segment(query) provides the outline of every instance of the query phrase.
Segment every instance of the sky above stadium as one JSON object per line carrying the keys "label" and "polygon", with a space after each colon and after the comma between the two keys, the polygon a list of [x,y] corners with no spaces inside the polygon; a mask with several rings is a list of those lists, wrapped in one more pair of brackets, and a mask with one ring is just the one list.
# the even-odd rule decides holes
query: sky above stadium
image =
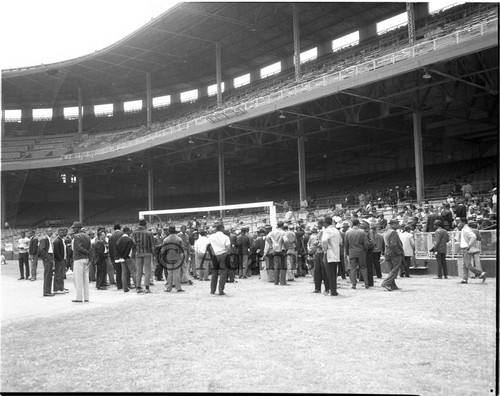
{"label": "sky above stadium", "polygon": [[[125,37],[179,2],[171,0],[88,0],[81,2],[70,0],[0,0],[0,39],[2,43],[2,55],[0,59],[0,69],[4,69],[48,64],[85,55],[104,48]],[[431,11],[457,2],[460,0],[432,0],[429,7]]]}
{"label": "sky above stadium", "polygon": [[71,0],[1,0],[0,5],[0,34],[2,45],[2,54],[0,58],[0,69],[46,64],[74,58],[102,49],[128,35],[179,2],[171,0],[86,0],[82,2]]}

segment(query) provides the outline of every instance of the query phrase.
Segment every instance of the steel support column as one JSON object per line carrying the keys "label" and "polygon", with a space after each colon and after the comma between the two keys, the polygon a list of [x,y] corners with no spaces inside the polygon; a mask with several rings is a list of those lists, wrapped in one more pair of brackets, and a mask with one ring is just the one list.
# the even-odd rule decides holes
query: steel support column
{"label": "steel support column", "polygon": [[425,198],[424,193],[424,182],[423,161],[422,138],[421,111],[413,111],[413,126],[414,144],[415,162],[416,182],[416,186],[417,200],[422,202]]}
{"label": "steel support column", "polygon": [[81,87],[78,87],[78,93],[77,97],[78,105],[78,134],[79,138],[82,135],[83,131],[83,111],[82,96],[82,92]]}
{"label": "steel support column", "polygon": [[146,103],[147,123],[147,128],[149,129],[151,128],[152,120],[152,104],[151,83],[151,75],[148,71],[148,73],[146,73]]}
{"label": "steel support column", "polygon": [[217,102],[218,106],[222,106],[222,82],[221,61],[221,46],[220,42],[216,42],[215,44],[216,52],[216,72],[217,94]]}
{"label": "steel support column", "polygon": [[83,225],[84,221],[84,179],[82,175],[78,175],[79,191],[78,189],[79,201],[79,220]]}
{"label": "steel support column", "polygon": [[154,210],[154,180],[153,175],[154,177],[154,172],[152,168],[150,163],[148,170],[148,210]]}
{"label": "steel support column", "polygon": [[305,200],[307,196],[306,187],[306,178],[305,155],[305,151],[304,147],[305,141],[304,137],[297,137],[298,155],[298,160],[299,182],[299,199],[301,203],[304,198]]}
{"label": "steel support column", "polygon": [[299,7],[296,3],[292,5],[293,17],[293,28],[294,50],[294,55],[295,75],[295,79],[298,80],[301,78],[300,50],[300,43],[299,20]]}
{"label": "steel support column", "polygon": [[218,159],[219,181],[219,204],[220,206],[225,205],[225,178],[224,157],[222,141],[218,143],[219,151]]}

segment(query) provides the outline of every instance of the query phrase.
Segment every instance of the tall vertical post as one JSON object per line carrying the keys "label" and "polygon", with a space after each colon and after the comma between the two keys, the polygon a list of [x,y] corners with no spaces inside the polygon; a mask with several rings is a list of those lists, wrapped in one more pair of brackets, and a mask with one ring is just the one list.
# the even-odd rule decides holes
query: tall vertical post
{"label": "tall vertical post", "polygon": [[415,30],[415,18],[414,7],[412,2],[407,2],[406,5],[407,12],[408,26],[409,43],[412,44],[415,42],[415,35],[416,37]]}
{"label": "tall vertical post", "polygon": [[150,160],[148,171],[148,210],[154,210],[154,180],[153,175],[154,177],[154,172],[151,165],[151,161]]}
{"label": "tall vertical post", "polygon": [[216,52],[216,72],[217,94],[217,105],[220,106],[222,105],[222,85],[221,52],[221,46],[220,42],[216,42],[215,44]]}
{"label": "tall vertical post", "polygon": [[300,51],[300,43],[299,20],[299,9],[297,4],[292,4],[293,18],[293,27],[294,49],[294,57],[295,75],[295,79],[298,80],[301,78],[301,74]]}
{"label": "tall vertical post", "polygon": [[151,128],[152,120],[152,104],[151,83],[151,75],[148,71],[148,73],[146,73],[146,104],[147,124],[147,128],[149,129]]}
{"label": "tall vertical post", "polygon": [[78,195],[79,193],[79,220],[83,225],[84,219],[84,180],[83,175],[79,174],[78,176],[79,188]]}
{"label": "tall vertical post", "polygon": [[219,204],[220,206],[225,205],[225,176],[224,157],[223,146],[222,142],[219,141],[218,145],[219,153],[218,158],[219,180]]}
{"label": "tall vertical post", "polygon": [[83,111],[82,96],[82,92],[81,87],[78,87],[78,99],[77,97],[78,103],[78,135],[79,137],[82,135],[83,131]]}
{"label": "tall vertical post", "polygon": [[423,160],[422,137],[421,115],[421,111],[417,110],[413,112],[413,126],[414,142],[415,162],[416,182],[416,186],[417,200],[421,201],[425,199],[424,192],[424,183]]}
{"label": "tall vertical post", "polygon": [[1,184],[1,199],[0,197],[1,205],[1,221],[2,221],[1,226],[2,230],[5,226],[5,221],[7,220],[6,205],[6,189],[5,191],[6,183],[5,181],[2,177]]}
{"label": "tall vertical post", "polygon": [[306,182],[305,159],[305,148],[304,150],[305,141],[304,137],[297,137],[298,155],[298,160],[299,182],[299,196],[300,204],[302,200],[306,198]]}

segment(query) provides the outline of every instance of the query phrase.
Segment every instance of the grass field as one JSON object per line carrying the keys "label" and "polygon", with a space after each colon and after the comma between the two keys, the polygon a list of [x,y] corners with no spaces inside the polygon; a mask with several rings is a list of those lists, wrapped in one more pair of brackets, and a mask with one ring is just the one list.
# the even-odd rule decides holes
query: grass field
{"label": "grass field", "polygon": [[151,294],[124,293],[113,289],[99,291],[91,284],[90,303],[75,304],[72,274],[65,282],[71,293],[52,297],[42,297],[42,282],[17,281],[18,265],[11,261],[1,269],[2,300],[1,353],[1,392],[311,392],[377,394],[466,395],[496,395],[496,290],[496,279],[459,286],[459,279],[437,280],[428,274],[397,280],[402,291],[386,292],[377,280],[375,288],[352,290],[345,281],[341,281],[338,298],[313,293],[312,277],[300,278],[287,287],[265,283],[254,277],[226,285],[227,296],[209,295],[209,282],[195,282],[194,286],[185,286],[186,293],[163,293],[163,284],[156,283]]}

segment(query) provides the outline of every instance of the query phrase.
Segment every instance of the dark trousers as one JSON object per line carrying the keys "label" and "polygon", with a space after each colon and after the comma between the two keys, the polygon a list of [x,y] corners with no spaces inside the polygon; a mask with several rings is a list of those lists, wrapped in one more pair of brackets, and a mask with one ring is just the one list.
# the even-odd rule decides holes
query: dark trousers
{"label": "dark trousers", "polygon": [[[226,261],[226,255],[225,254],[221,255],[216,255],[217,260],[219,264],[219,269],[214,269],[210,285],[211,293],[214,294],[217,288],[217,284],[220,276],[219,289],[219,293],[223,293],[226,282],[227,281],[228,269]],[[234,270],[233,273],[234,275]]]}
{"label": "dark trousers", "polygon": [[326,266],[325,267],[326,273],[330,288],[330,295],[337,295],[337,271],[338,265],[341,263],[337,262],[329,262],[324,265]]}
{"label": "dark trousers", "polygon": [[162,280],[164,274],[166,280],[168,275],[167,269],[163,267],[160,263],[157,263],[156,266],[154,274],[155,279],[159,281],[160,280]]}
{"label": "dark trousers", "polygon": [[338,264],[338,275],[340,275],[342,279],[346,280],[346,272],[345,259],[343,254],[341,254],[340,257],[340,261]]}
{"label": "dark trousers", "polygon": [[91,282],[96,281],[96,270],[95,259],[92,259],[88,262],[90,262],[89,269],[89,279]]}
{"label": "dark trousers", "polygon": [[314,259],[315,259],[314,268],[314,276],[315,290],[321,291],[321,285],[324,280],[325,290],[326,291],[330,290],[330,283],[326,271],[326,267],[324,261],[324,253],[316,253]]}
{"label": "dark trousers", "polygon": [[375,272],[376,276],[380,279],[382,276],[380,262],[381,252],[374,252],[372,253],[373,257],[373,265]]}
{"label": "dark trousers", "polygon": [[389,273],[383,282],[381,286],[387,286],[391,288],[393,288],[397,287],[395,280],[397,276],[402,260],[403,260],[403,256],[395,256],[393,257],[386,257],[386,263],[388,267],[389,271]]}
{"label": "dark trousers", "polygon": [[107,258],[105,257],[99,257],[95,265],[97,269],[96,282],[96,286],[97,288],[106,286],[107,264]]}
{"label": "dark trousers", "polygon": [[366,259],[365,257],[366,263],[368,282],[368,286],[374,286],[373,277],[374,272],[373,263],[373,250],[370,249],[366,251]]}
{"label": "dark trousers", "polygon": [[52,283],[53,273],[54,262],[52,254],[48,254],[48,256],[43,259],[44,271],[44,273],[43,294],[51,294]]}
{"label": "dark trousers", "polygon": [[[22,252],[24,253],[19,253],[18,262],[19,260],[20,277],[28,279],[30,274],[29,265],[29,253],[27,252]],[[26,273],[26,276],[24,276],[24,273]]]}
{"label": "dark trousers", "polygon": [[121,289],[123,288],[122,279],[122,267],[121,263],[117,263],[113,262],[113,265],[115,269],[115,276],[117,289]]}
{"label": "dark trousers", "polygon": [[131,276],[134,280],[135,279],[136,273],[135,263],[133,259],[128,257],[125,261],[121,263],[122,286],[123,286],[124,291],[128,290],[128,288],[130,285],[130,280]]}
{"label": "dark trousers", "polygon": [[448,276],[447,267],[446,257],[446,253],[436,253],[436,259],[438,267],[438,277],[442,277],[443,274],[446,278]]}
{"label": "dark trousers", "polygon": [[286,284],[286,258],[284,253],[280,252],[273,252],[273,267],[274,271],[273,276],[275,285],[279,284],[284,285]]}
{"label": "dark trousers", "polygon": [[226,261],[227,277],[227,281],[233,283],[235,280],[235,273],[234,268],[239,268],[239,259],[238,255],[234,254],[229,254],[229,256],[226,256],[225,263]]}
{"label": "dark trousers", "polygon": [[404,257],[401,264],[400,276],[402,277],[404,273],[405,278],[406,277],[409,277],[409,268],[411,265],[411,256],[404,256]]}
{"label": "dark trousers", "polygon": [[366,264],[365,260],[365,256],[366,255],[362,254],[358,257],[349,257],[350,274],[350,278],[352,287],[356,287],[357,283],[357,272],[359,268],[359,270],[366,286],[368,286],[368,278]]}
{"label": "dark trousers", "polygon": [[64,289],[64,277],[66,268],[66,262],[64,259],[59,261],[55,261],[54,266],[54,271],[53,290],[56,291],[63,291]]}

